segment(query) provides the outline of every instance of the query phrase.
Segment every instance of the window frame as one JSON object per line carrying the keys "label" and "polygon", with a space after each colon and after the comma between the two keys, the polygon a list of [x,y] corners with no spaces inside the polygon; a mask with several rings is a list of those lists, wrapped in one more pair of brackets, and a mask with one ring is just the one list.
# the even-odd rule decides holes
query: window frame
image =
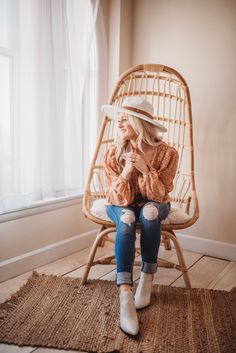
{"label": "window frame", "polygon": [[[52,210],[71,206],[77,204],[81,204],[82,202],[84,190],[81,190],[80,194],[74,195],[70,195],[62,197],[55,198],[48,200],[38,201],[34,203],[27,207],[17,208],[5,212],[0,214],[0,223],[1,223],[21,218],[46,212],[50,212]],[[13,30],[17,32],[17,28],[11,26],[10,25],[9,40],[9,48],[3,47],[0,46],[0,55],[3,55],[9,57],[11,62],[10,67],[10,125],[14,127],[14,123],[15,113],[18,108],[17,91],[17,87],[18,57],[17,52],[18,48],[17,43],[17,38],[13,36]],[[12,16],[10,19],[11,24],[16,23],[16,27],[19,26],[16,20],[17,16],[18,10],[17,0],[13,0],[12,6]],[[14,165],[13,160],[14,156],[13,155],[10,162],[13,168]],[[97,35],[95,35],[96,46],[98,45],[97,40]],[[11,146],[11,150],[14,149],[14,145]],[[15,132],[11,130],[11,134]],[[99,51],[96,51],[97,56]],[[98,56],[97,58],[97,64],[98,62]]]}
{"label": "window frame", "polygon": [[49,212],[53,210],[59,209],[76,205],[80,205],[82,204],[83,194],[76,196],[67,196],[63,198],[54,199],[49,201],[45,201],[37,202],[37,204],[29,206],[29,207],[20,208],[13,211],[6,212],[0,215],[0,224],[5,222],[35,215],[42,213]]}

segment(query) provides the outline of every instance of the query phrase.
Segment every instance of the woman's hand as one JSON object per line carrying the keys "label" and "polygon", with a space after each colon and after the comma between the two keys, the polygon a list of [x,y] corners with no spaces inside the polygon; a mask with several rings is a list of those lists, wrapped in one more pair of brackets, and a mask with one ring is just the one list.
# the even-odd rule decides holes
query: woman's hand
{"label": "woman's hand", "polygon": [[133,164],[130,160],[125,158],[125,154],[124,153],[123,157],[125,160],[125,166],[121,174],[125,179],[129,179],[134,168]]}
{"label": "woman's hand", "polygon": [[124,154],[123,158],[128,162],[132,164],[132,166],[136,168],[138,170],[143,174],[148,174],[149,170],[149,168],[142,156],[141,156],[138,154],[133,152],[129,152],[129,153]]}

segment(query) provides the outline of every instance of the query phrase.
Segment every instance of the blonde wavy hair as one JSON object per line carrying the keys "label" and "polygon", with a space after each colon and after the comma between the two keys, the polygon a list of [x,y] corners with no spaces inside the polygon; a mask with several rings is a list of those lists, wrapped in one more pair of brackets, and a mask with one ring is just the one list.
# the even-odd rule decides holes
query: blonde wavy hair
{"label": "blonde wavy hair", "polygon": [[[144,120],[129,114],[123,114],[122,112],[122,116],[125,116],[135,132],[138,136],[136,140],[138,147],[138,149],[144,153],[142,146],[142,141],[151,146],[156,146],[161,140],[162,142],[162,137],[158,135],[159,130],[156,126]],[[120,136],[115,140],[116,152],[116,159],[120,168],[120,172],[122,171],[125,165],[125,161],[122,156],[123,154],[131,151],[131,144],[128,140],[122,143]]]}

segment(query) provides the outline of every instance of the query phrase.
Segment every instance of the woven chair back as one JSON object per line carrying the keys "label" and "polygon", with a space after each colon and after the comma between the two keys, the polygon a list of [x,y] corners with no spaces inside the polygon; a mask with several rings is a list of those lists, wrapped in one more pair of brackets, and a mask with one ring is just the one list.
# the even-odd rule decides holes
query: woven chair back
{"label": "woven chair back", "polygon": [[[148,100],[154,107],[154,117],[167,128],[167,132],[159,134],[168,145],[175,147],[179,154],[179,159],[177,172],[174,181],[174,188],[170,194],[172,207],[179,207],[189,214],[190,210],[198,218],[198,208],[197,197],[195,188],[194,173],[193,139],[191,106],[189,90],[185,81],[181,75],[175,70],[169,67],[153,64],[135,66],[124,73],[118,81],[111,97],[109,104],[120,106],[127,96],[141,96]],[[89,174],[88,181],[84,198],[84,210],[88,217],[93,200],[101,198],[105,198],[105,175],[103,165],[104,154],[114,141],[117,136],[117,124],[108,117],[104,117],[97,146]]]}

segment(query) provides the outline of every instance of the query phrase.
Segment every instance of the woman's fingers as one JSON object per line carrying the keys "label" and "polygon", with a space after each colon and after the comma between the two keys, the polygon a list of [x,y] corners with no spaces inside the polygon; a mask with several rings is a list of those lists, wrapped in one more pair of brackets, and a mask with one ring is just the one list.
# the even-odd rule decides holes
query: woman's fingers
{"label": "woman's fingers", "polygon": [[123,158],[126,160],[136,160],[137,158],[129,156],[124,156]]}
{"label": "woman's fingers", "polygon": [[132,152],[127,152],[129,153],[125,153],[129,156],[133,157],[137,156],[135,157],[140,156],[136,153]]}
{"label": "woman's fingers", "polygon": [[135,153],[130,152],[125,154],[124,153],[123,157],[126,161],[126,163],[132,164],[137,169],[141,172],[147,172],[147,165],[144,159],[139,155]]}

